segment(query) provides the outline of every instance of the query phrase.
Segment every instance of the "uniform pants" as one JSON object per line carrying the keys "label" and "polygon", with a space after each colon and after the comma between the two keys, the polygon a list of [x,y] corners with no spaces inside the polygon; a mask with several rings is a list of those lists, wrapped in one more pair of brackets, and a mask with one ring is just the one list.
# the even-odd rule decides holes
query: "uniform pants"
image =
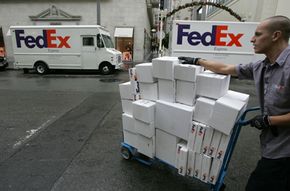
{"label": "uniform pants", "polygon": [[251,174],[246,187],[246,191],[290,191],[290,158],[271,159],[263,158],[258,161],[258,162],[255,170]]}

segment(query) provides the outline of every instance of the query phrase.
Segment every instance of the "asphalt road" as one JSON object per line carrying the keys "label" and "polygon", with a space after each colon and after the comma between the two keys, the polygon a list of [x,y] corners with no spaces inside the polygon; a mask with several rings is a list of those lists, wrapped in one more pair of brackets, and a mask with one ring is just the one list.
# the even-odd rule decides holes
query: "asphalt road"
{"label": "asphalt road", "polygon": [[[0,191],[29,191],[109,191],[150,190],[154,191],[165,190],[204,191],[208,190],[208,186],[195,179],[179,176],[176,171],[161,163],[155,163],[149,167],[134,161],[125,161],[120,155],[120,143],[123,139],[121,115],[122,111],[119,93],[118,84],[129,80],[126,72],[121,72],[108,76],[102,76],[92,72],[83,73],[79,72],[59,71],[43,76],[32,73],[23,75],[22,71],[11,70],[0,72]],[[247,180],[259,157],[259,131],[246,126],[242,128],[238,141],[231,160],[225,180],[228,191],[243,191]],[[249,108],[258,104],[252,81],[241,81],[232,78],[230,89],[250,94]]]}

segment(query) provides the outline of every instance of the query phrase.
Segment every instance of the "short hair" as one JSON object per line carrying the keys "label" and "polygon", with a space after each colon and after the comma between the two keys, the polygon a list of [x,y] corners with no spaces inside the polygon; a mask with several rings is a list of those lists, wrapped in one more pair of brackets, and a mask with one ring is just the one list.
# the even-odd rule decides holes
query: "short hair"
{"label": "short hair", "polygon": [[280,31],[282,32],[282,38],[287,41],[289,40],[290,34],[290,19],[288,17],[280,15],[276,15],[278,16],[273,16],[266,19],[265,20],[269,21],[269,23],[268,27],[271,32]]}

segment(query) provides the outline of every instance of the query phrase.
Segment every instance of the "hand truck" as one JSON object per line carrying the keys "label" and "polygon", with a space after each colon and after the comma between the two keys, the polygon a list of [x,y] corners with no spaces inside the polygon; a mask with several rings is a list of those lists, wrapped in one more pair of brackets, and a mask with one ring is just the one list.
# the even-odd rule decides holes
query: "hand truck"
{"label": "hand truck", "polygon": [[[228,146],[225,154],[218,178],[215,184],[205,183],[203,184],[209,184],[210,186],[210,191],[222,191],[224,190],[226,186],[224,182],[224,178],[225,178],[229,163],[234,149],[240,132],[242,126],[245,126],[249,124],[249,120],[245,119],[248,112],[256,111],[261,109],[258,107],[252,107],[254,108],[247,109],[236,122],[234,126]],[[146,165],[151,165],[154,161],[158,161],[162,162],[162,161],[155,157],[154,159],[143,157],[142,154],[138,153],[137,149],[126,143],[122,142],[121,145],[121,154],[124,159],[128,160],[132,159],[137,161]]]}

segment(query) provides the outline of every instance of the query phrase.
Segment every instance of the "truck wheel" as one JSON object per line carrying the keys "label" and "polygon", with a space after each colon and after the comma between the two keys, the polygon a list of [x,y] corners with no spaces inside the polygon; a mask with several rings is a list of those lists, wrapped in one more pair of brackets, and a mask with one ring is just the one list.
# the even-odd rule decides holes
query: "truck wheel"
{"label": "truck wheel", "polygon": [[105,64],[101,64],[101,66],[99,68],[100,72],[104,75],[107,75],[112,73],[113,71],[113,66],[112,68],[111,64],[107,63],[103,63]]}
{"label": "truck wheel", "polygon": [[121,150],[121,154],[124,159],[128,160],[132,158],[132,154],[129,149],[123,146],[122,146]]}
{"label": "truck wheel", "polygon": [[47,68],[46,64],[43,63],[39,63],[35,65],[35,69],[38,74],[44,74],[48,72],[48,66]]}

